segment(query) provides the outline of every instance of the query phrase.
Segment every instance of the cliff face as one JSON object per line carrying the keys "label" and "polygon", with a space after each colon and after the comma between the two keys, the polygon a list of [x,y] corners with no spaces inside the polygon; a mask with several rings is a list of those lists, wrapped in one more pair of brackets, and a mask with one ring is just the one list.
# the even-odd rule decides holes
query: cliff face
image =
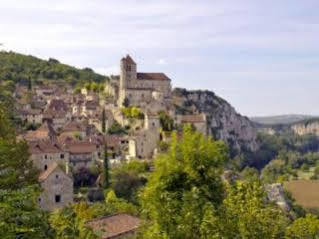
{"label": "cliff face", "polygon": [[256,151],[258,148],[256,137],[257,137],[257,131],[252,122],[246,117],[239,115],[230,104],[210,91],[189,91],[185,89],[180,89],[178,88],[173,91],[173,97],[175,106],[178,113],[205,113],[207,117],[208,133],[214,137],[214,138],[223,140],[229,144],[232,153],[236,153],[246,151]]}
{"label": "cliff face", "polygon": [[296,134],[300,135],[313,134],[317,136],[319,136],[319,119],[315,119],[313,120],[309,120],[292,125],[291,128]]}

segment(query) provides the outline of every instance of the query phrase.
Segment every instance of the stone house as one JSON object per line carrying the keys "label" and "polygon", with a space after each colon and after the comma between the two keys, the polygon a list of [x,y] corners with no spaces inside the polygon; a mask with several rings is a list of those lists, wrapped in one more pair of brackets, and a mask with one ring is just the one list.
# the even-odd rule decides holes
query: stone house
{"label": "stone house", "polygon": [[94,115],[95,111],[97,111],[99,106],[98,102],[96,101],[87,101],[83,104],[82,109],[82,115],[86,116],[86,117]]}
{"label": "stone house", "polygon": [[38,203],[40,208],[47,211],[50,211],[64,207],[73,202],[73,180],[71,176],[68,171],[68,166],[66,166],[66,173],[55,161],[49,165],[48,169],[42,172],[39,176],[38,180],[43,190],[38,198]]}
{"label": "stone house", "polygon": [[174,120],[178,123],[177,124],[185,125],[183,124],[189,124],[193,125],[196,129],[196,130],[200,132],[204,135],[207,136],[208,134],[207,130],[208,130],[207,126],[207,122],[206,115],[202,113],[203,114],[185,115],[176,115],[176,119]]}
{"label": "stone house", "polygon": [[57,134],[50,123],[46,121],[40,127],[34,131],[27,131],[23,138],[27,140],[28,141],[34,141],[45,140],[45,141],[49,140],[53,141],[57,139]]}
{"label": "stone house", "polygon": [[77,135],[81,138],[85,138],[87,135],[87,124],[84,122],[71,121],[67,123],[66,123],[62,129],[61,132],[60,136],[68,136],[73,137]]}
{"label": "stone house", "polygon": [[41,110],[39,109],[30,109],[26,111],[26,119],[28,123],[35,124],[42,124],[43,120],[43,115]]}
{"label": "stone house", "polygon": [[144,125],[144,129],[138,131],[130,138],[129,143],[129,153],[128,153],[130,158],[151,158],[154,154],[157,147],[158,142],[160,139],[160,132],[159,134],[160,125],[159,116],[150,112],[145,113]]}
{"label": "stone house", "polygon": [[90,228],[92,228],[95,233],[100,234],[102,239],[115,239],[134,238],[135,233],[136,234],[139,227],[141,223],[140,219],[134,216],[124,213],[120,213],[122,214],[118,214],[99,218],[88,221],[87,224]]}
{"label": "stone house", "polygon": [[65,150],[64,150],[62,146],[56,142],[50,141],[39,141],[37,142],[29,142],[29,151],[31,155],[31,160],[32,160],[35,167],[42,171],[46,171],[50,165],[54,162],[58,163],[59,164],[64,164],[69,161],[69,153]]}
{"label": "stone house", "polygon": [[78,142],[72,142],[66,145],[65,148],[69,153],[69,160],[71,167],[72,165],[75,170],[77,170],[81,168],[90,168],[91,165],[102,156],[99,150],[100,150],[100,146],[90,142],[80,141],[76,141]]}
{"label": "stone house", "polygon": [[60,130],[66,123],[72,119],[72,116],[70,112],[66,111],[57,111],[49,109],[45,111],[43,115],[43,120],[46,121],[50,122],[55,130]]}

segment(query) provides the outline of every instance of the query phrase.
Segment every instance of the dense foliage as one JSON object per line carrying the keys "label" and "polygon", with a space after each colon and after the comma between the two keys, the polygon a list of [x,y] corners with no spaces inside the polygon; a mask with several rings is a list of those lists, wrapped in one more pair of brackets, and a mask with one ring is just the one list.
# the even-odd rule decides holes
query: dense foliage
{"label": "dense foliage", "polygon": [[65,81],[73,85],[90,81],[101,82],[105,81],[107,79],[103,76],[95,73],[92,69],[88,68],[80,69],[63,64],[56,60],[51,58],[47,61],[31,56],[24,55],[12,52],[0,51],[0,81],[12,81],[13,83],[22,82],[27,83],[30,79],[35,82],[46,80],[50,81],[54,80]]}

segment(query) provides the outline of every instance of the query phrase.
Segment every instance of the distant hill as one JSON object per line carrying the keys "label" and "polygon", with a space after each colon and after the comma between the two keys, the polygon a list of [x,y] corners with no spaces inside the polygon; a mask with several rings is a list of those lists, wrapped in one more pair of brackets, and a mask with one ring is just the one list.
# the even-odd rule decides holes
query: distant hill
{"label": "distant hill", "polygon": [[292,114],[290,115],[281,115],[275,116],[257,117],[251,117],[250,119],[254,122],[265,125],[283,125],[296,123],[301,121],[308,120],[313,118],[317,118],[317,116],[305,115]]}
{"label": "distant hill", "polygon": [[65,64],[60,63],[58,60],[51,58],[48,60],[43,60],[33,56],[29,55],[25,55],[13,52],[0,51],[0,81],[11,81],[15,83],[28,81],[30,79],[33,81],[65,81],[70,84],[74,85],[79,84],[90,81],[100,82],[104,82],[107,78],[107,77],[96,73],[90,68],[79,69]]}

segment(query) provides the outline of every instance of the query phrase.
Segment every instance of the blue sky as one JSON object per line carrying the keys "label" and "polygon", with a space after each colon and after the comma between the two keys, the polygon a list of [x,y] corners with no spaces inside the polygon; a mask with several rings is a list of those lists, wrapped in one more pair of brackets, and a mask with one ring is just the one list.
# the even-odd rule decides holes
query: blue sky
{"label": "blue sky", "polygon": [[43,58],[53,57],[63,62],[79,67],[90,67],[103,74],[118,73],[120,57],[128,53],[137,61],[139,71],[164,72],[172,79],[173,86],[195,89],[210,89],[230,102],[241,114],[252,116],[298,113],[319,115],[319,93],[319,0],[269,0],[265,1],[247,0],[118,0],[57,0],[53,1],[45,0],[0,0],[0,42],[5,44],[4,49],[33,55]]}

